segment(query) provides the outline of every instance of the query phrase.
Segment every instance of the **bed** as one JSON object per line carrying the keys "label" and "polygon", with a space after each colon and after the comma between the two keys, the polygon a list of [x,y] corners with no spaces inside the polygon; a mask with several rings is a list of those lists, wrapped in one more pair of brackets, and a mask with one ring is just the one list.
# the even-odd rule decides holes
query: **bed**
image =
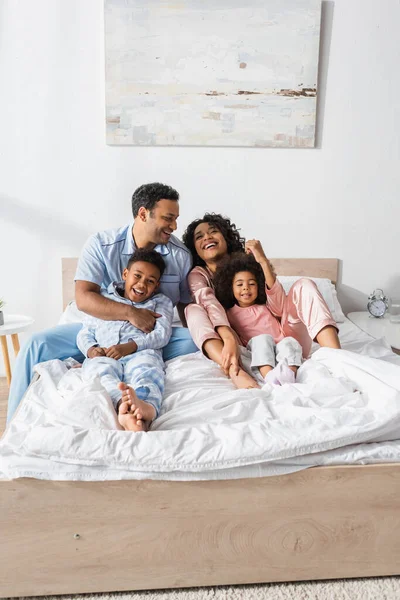
{"label": "bed", "polygon": [[[3,537],[0,552],[0,596],[4,597],[115,591],[373,576],[399,574],[400,520],[399,499],[400,487],[400,465],[395,462],[400,453],[400,446],[395,438],[397,423],[388,431],[387,427],[380,430],[388,453],[388,463],[368,464],[321,466],[304,469],[308,460],[299,456],[299,470],[286,474],[263,476],[241,476],[242,470],[233,478],[225,479],[184,481],[141,478],[128,480],[87,481],[83,473],[80,481],[60,481],[28,477],[0,480],[0,529]],[[274,259],[277,274],[325,277],[336,283],[338,262],[332,259]],[[64,306],[71,298],[75,259],[65,259],[63,263]],[[392,369],[393,401],[388,410],[396,403],[396,363]],[[366,441],[360,461],[379,444]],[[334,448],[321,454],[325,457],[341,450]],[[25,445],[28,431],[20,438],[20,444]],[[49,456],[50,461],[57,466],[58,456]]]}

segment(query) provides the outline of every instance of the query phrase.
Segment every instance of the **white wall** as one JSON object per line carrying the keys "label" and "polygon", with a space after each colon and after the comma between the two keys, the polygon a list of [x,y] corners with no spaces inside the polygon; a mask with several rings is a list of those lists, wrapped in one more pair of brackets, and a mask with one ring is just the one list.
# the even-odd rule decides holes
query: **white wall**
{"label": "white wall", "polygon": [[141,183],[157,180],[171,184],[181,192],[180,233],[191,219],[210,209],[231,216],[246,237],[260,237],[269,256],[304,257],[337,257],[343,262],[339,295],[345,310],[364,309],[367,294],[379,285],[388,293],[400,292],[400,272],[397,240],[400,222],[399,182],[400,148],[400,38],[398,31],[400,8],[399,0],[339,0],[323,3],[323,37],[320,66],[318,148],[312,150],[158,147],[109,147],[105,146],[103,0],[1,0],[0,5],[0,297],[5,297],[8,312],[34,315],[36,330],[55,324],[61,312],[61,256],[77,256],[87,236],[94,231],[123,224],[130,219],[130,196]]}

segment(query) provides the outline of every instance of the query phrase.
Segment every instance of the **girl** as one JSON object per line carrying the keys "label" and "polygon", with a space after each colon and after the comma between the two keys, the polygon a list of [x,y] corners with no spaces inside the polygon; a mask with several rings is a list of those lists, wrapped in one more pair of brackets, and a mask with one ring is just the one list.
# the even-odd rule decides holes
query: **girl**
{"label": "girl", "polygon": [[[215,277],[216,296],[227,311],[229,322],[244,344],[248,344],[252,352],[252,367],[259,367],[261,373],[270,382],[279,384],[293,382],[302,357],[307,358],[311,348],[311,343],[314,338],[322,345],[334,348],[340,348],[336,324],[314,282],[308,278],[299,279],[292,287],[287,296],[276,276],[259,240],[251,240],[246,243],[246,255],[236,254],[229,260],[220,264]],[[276,345],[278,366],[274,369],[274,342]]]}

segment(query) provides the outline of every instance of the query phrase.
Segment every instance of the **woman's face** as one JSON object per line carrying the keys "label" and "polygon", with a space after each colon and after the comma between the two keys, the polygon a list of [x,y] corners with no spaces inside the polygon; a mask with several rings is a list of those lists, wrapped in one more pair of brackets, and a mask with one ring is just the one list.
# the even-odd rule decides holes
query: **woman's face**
{"label": "woman's face", "polygon": [[233,292],[235,299],[240,307],[247,307],[254,304],[258,295],[258,285],[254,274],[248,271],[242,271],[235,274],[232,284]]}
{"label": "woman's face", "polygon": [[198,255],[206,264],[218,262],[221,259],[227,254],[227,243],[221,232],[214,224],[203,222],[196,227],[194,234],[194,243],[195,249]]}

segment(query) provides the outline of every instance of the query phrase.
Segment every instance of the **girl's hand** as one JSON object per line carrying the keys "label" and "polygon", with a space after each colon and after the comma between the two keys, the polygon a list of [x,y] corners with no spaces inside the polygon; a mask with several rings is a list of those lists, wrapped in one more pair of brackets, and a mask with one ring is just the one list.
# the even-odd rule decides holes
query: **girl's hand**
{"label": "girl's hand", "polygon": [[222,362],[221,366],[225,374],[229,376],[229,371],[231,368],[234,370],[234,374],[237,375],[240,369],[239,358],[239,347],[236,341],[233,339],[231,340],[224,340],[224,344],[221,355]]}
{"label": "girl's hand", "polygon": [[260,264],[268,260],[263,249],[260,241],[254,239],[252,240],[247,240],[245,244],[245,250],[247,254],[252,254],[257,262]]}

